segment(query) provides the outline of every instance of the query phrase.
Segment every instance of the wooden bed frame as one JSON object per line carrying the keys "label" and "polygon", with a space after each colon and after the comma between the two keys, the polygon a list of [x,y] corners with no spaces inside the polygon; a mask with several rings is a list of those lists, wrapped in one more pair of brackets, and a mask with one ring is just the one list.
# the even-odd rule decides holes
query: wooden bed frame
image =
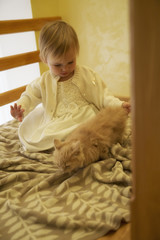
{"label": "wooden bed frame", "polygon": [[[160,2],[147,0],[144,7],[143,2],[138,0],[130,1],[131,36],[131,61],[132,71],[131,75],[132,81],[132,96],[131,101],[132,105],[133,141],[133,194],[131,210],[132,220],[132,225],[128,224],[122,225],[120,229],[115,233],[111,233],[99,239],[100,240],[143,240],[160,239],[160,230],[159,226],[160,220],[160,192],[159,188],[160,176],[159,144],[160,144],[160,85],[160,49],[159,45],[160,39]],[[60,17],[53,17],[49,18],[43,18],[22,20],[0,21],[0,34],[7,34],[15,32],[34,31],[39,31],[46,22],[61,19]],[[40,62],[39,55],[39,50],[32,52],[6,57],[0,59],[0,69],[1,71],[20,66],[37,62]],[[22,87],[6,92],[0,94],[0,106],[10,103],[18,99],[25,88],[23,85]]]}

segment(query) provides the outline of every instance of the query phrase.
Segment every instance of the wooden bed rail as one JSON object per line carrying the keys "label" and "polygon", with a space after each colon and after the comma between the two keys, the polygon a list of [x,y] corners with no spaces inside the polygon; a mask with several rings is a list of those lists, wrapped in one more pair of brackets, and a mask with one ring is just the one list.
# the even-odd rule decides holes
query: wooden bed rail
{"label": "wooden bed rail", "polygon": [[10,103],[15,101],[19,99],[23,91],[24,92],[26,88],[26,85],[18,88],[12,89],[14,90],[7,91],[3,93],[0,94],[0,106],[2,106]]}
{"label": "wooden bed rail", "polygon": [[36,63],[36,62],[40,62],[41,61],[39,57],[39,50],[35,51],[34,51],[26,53],[19,54],[6,57],[0,58],[0,71],[6,70],[17,67],[22,66],[29,64]]}
{"label": "wooden bed rail", "polygon": [[56,21],[57,20],[61,20],[61,17],[57,16],[58,17],[50,17],[40,18],[26,19],[14,20],[10,20],[0,21],[0,34],[6,34],[22,32],[31,31],[39,31],[42,27],[42,26],[48,22]]}

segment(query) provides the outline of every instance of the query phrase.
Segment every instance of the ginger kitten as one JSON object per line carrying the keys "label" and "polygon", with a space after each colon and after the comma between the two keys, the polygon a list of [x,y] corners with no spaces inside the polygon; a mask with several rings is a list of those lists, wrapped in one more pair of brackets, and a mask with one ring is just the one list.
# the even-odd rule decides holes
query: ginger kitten
{"label": "ginger kitten", "polygon": [[54,140],[55,149],[54,154],[54,160],[60,169],[64,171],[70,172],[76,170],[85,166],[100,159],[106,159],[108,156],[108,152],[110,147],[121,139],[125,126],[128,115],[126,110],[121,107],[115,107],[107,107],[103,109],[93,118],[82,124],[73,131],[65,140],[66,141],[61,141],[57,139]]}

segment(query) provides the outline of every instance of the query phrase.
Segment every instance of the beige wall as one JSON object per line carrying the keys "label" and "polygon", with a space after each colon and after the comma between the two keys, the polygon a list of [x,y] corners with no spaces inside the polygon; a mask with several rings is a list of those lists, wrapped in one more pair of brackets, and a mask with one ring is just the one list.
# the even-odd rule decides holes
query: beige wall
{"label": "beige wall", "polygon": [[60,15],[62,19],[69,22],[75,29],[79,37],[81,49],[78,61],[80,64],[87,65],[97,71],[107,84],[110,90],[117,95],[130,96],[130,79],[129,46],[128,15],[128,0],[78,0],[31,0],[33,12],[33,17],[42,17],[47,16]]}

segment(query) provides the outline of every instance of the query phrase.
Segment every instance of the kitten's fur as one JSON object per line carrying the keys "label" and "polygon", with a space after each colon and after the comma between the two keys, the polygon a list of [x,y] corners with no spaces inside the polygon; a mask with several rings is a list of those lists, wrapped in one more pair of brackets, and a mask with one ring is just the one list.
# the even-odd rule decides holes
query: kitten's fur
{"label": "kitten's fur", "polygon": [[108,156],[108,151],[111,146],[116,142],[120,140],[122,136],[127,118],[127,111],[121,107],[108,107],[101,110],[95,117],[76,128],[65,140],[66,141],[61,141],[57,139],[54,140],[55,149],[54,154],[54,158],[56,163],[60,169],[71,172],[71,171],[85,166],[100,159],[106,159]]}

